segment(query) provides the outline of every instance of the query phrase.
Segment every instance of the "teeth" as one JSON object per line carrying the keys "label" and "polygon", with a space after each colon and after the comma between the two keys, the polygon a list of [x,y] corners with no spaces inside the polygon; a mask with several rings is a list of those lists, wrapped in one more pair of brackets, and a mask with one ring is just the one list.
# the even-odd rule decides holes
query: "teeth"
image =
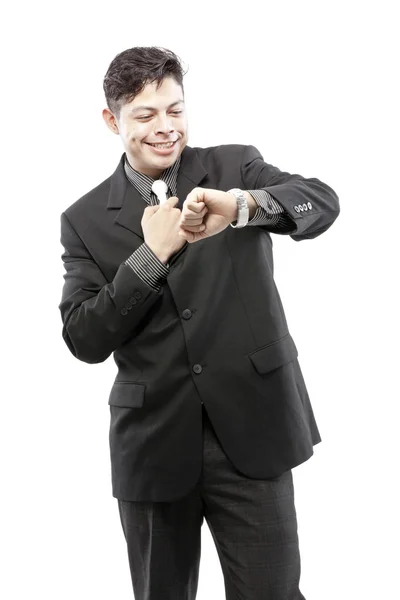
{"label": "teeth", "polygon": [[170,142],[172,143],[164,144],[149,144],[157,148],[168,148],[172,147],[172,146],[174,142]]}

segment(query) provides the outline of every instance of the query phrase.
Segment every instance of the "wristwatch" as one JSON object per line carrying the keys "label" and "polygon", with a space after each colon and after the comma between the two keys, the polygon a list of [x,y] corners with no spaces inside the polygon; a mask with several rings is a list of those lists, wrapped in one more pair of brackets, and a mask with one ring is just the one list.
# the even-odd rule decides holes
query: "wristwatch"
{"label": "wristwatch", "polygon": [[238,188],[234,188],[227,191],[233,194],[236,196],[238,205],[238,214],[237,218],[236,225],[230,224],[232,228],[240,228],[244,227],[248,223],[249,217],[249,211],[247,199],[242,190]]}

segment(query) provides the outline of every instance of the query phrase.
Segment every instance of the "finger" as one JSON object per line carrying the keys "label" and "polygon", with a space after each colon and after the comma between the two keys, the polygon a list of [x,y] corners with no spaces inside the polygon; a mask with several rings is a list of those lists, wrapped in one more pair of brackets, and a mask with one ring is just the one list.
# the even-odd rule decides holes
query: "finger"
{"label": "finger", "polygon": [[183,210],[187,209],[188,210],[195,213],[199,213],[204,209],[205,205],[204,201],[198,202],[197,202],[193,200],[186,200],[183,204]]}
{"label": "finger", "polygon": [[207,212],[207,208],[206,210],[198,214],[192,214],[188,213],[184,214],[182,213],[181,217],[180,224],[189,225],[197,225],[203,223]]}
{"label": "finger", "polygon": [[180,231],[178,234],[179,236],[184,238],[188,243],[191,243],[193,241],[195,234],[190,232],[184,231]]}
{"label": "finger", "polygon": [[191,191],[187,196],[185,200],[187,202],[193,202],[197,203],[199,201],[203,201],[203,199],[205,195],[205,191],[204,189],[199,187],[194,187]]}
{"label": "finger", "polygon": [[154,212],[156,208],[159,208],[159,206],[148,206],[144,209],[143,214],[146,215],[150,215]]}
{"label": "finger", "polygon": [[182,218],[193,219],[197,219],[195,220],[201,219],[205,216],[208,210],[206,206],[200,213],[195,213],[186,210],[182,211]]}
{"label": "finger", "polygon": [[188,207],[192,212],[199,213],[205,208],[205,206],[204,202],[190,202],[188,205]]}
{"label": "finger", "polygon": [[160,207],[161,206],[158,205],[154,206],[149,206],[145,208],[143,212],[142,221],[146,221],[154,214],[155,214]]}
{"label": "finger", "polygon": [[170,196],[172,197],[168,198],[166,202],[174,207],[175,207],[179,200],[177,196]]}
{"label": "finger", "polygon": [[182,226],[181,224],[181,230],[192,232],[198,232],[203,231],[206,229],[206,225],[202,224],[201,224],[193,226],[194,225],[186,225]]}
{"label": "finger", "polygon": [[181,219],[180,224],[179,222],[180,225],[185,227],[190,226],[195,226],[202,225],[203,223],[203,219]]}

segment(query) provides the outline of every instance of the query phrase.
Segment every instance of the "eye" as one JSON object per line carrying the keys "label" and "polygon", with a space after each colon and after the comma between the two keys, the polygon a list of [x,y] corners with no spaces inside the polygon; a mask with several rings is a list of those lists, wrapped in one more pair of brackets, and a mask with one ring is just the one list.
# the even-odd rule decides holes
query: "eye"
{"label": "eye", "polygon": [[[152,117],[150,116],[152,115],[148,115],[146,116],[138,117],[138,120],[144,120]],[[178,111],[173,111],[172,114],[177,115],[181,114],[184,111],[180,110]]]}

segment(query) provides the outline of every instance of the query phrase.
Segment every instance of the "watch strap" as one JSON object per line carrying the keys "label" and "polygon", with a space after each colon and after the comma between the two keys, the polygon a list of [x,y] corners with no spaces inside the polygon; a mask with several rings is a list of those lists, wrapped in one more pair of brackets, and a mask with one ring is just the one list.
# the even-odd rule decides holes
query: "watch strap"
{"label": "watch strap", "polygon": [[238,188],[233,188],[227,191],[232,194],[236,196],[238,207],[238,213],[236,225],[230,224],[232,228],[241,228],[246,226],[248,222],[249,218],[249,211],[247,199],[242,190]]}

